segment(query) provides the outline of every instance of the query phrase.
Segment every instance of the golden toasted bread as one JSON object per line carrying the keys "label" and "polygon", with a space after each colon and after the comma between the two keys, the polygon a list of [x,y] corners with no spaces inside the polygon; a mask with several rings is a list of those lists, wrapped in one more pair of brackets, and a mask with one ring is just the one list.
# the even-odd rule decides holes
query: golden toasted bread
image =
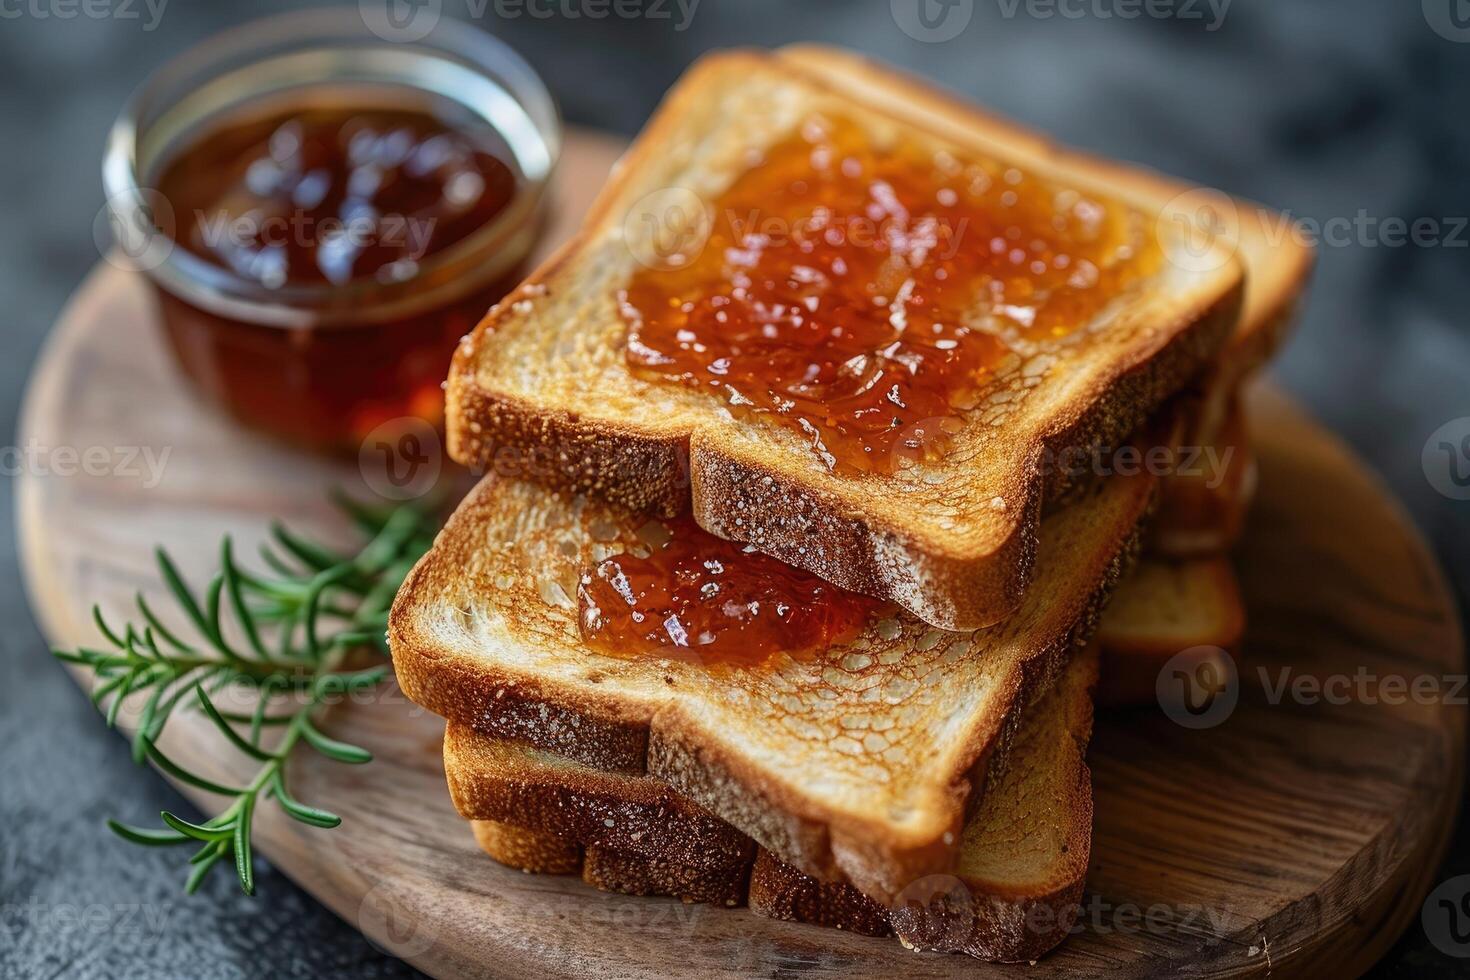
{"label": "golden toasted bread", "polygon": [[[1230,247],[1201,237],[1166,213],[1176,184],[1053,147],[876,65],[839,57],[825,60],[805,49],[772,54],[743,51],[706,57],[672,91],[594,205],[580,234],[488,315],[455,356],[447,386],[448,449],[459,462],[605,498],[635,510],[692,511],[699,524],[721,536],[746,543],[848,589],[892,600],[929,624],[953,630],[994,624],[1014,611],[1035,571],[1038,528],[1044,499],[1064,488],[1050,460],[1075,449],[1117,443],[1212,359],[1236,324],[1242,300],[1242,274]],[[659,219],[672,193],[707,217],[752,168],[753,159],[782,145],[812,119],[843,120],[876,153],[911,152],[996,174],[994,192],[1003,199],[1012,178],[1049,200],[1076,200],[1139,238],[1125,250],[1141,271],[1087,319],[1060,336],[1022,337],[980,301],[964,329],[1002,349],[977,393],[942,422],[951,429],[943,452],[898,457],[895,472],[849,472],[814,450],[813,424],[801,435],[778,410],[769,411],[629,367],[627,304],[618,299],[663,249]],[[886,363],[876,352],[862,364]]]}
{"label": "golden toasted bread", "polygon": [[[1183,445],[1223,453],[1230,445],[1246,446],[1245,424],[1237,396],[1242,383],[1280,349],[1293,326],[1315,262],[1315,250],[1297,224],[1287,216],[1265,206],[1111,160],[1090,157],[1087,164],[1108,181],[1141,196],[1168,200],[1171,219],[1192,227],[1204,239],[1232,251],[1245,267],[1245,297],[1239,322],[1226,343],[1193,386],[1195,392],[1185,426]],[[1184,476],[1165,480],[1160,511],[1153,522],[1148,549],[1172,557],[1199,557],[1228,551],[1243,522],[1255,474],[1244,447],[1221,480],[1213,471],[1204,478]],[[919,115],[923,123],[937,127],[951,125],[956,110],[979,118],[981,110],[952,101],[948,110],[935,110],[937,96],[928,84],[882,68],[861,55],[821,45],[800,44],[778,49],[778,57],[827,78],[867,87],[878,73],[883,91],[874,96]],[[1048,138],[995,115],[982,116],[986,138],[1026,157],[1062,153]]]}
{"label": "golden toasted bread", "polygon": [[1221,653],[1204,656],[1220,660],[1236,650],[1245,629],[1245,612],[1232,565],[1227,557],[1173,561],[1149,557],[1139,560],[1115,590],[1103,615],[1095,637],[1103,652],[1102,682],[1099,689],[1099,702],[1113,706],[1154,703],[1159,672],[1170,658],[1192,648],[1217,648]]}
{"label": "golden toasted bread", "polygon": [[471,824],[476,841],[484,851],[499,863],[532,873],[580,874],[586,883],[602,890],[635,895],[657,895],[675,897],[688,901],[732,907],[744,904],[751,859],[749,849],[743,859],[726,865],[683,864],[674,859],[641,853],[625,852],[599,844],[579,845],[564,835],[524,828],[514,824],[488,820],[472,820]]}
{"label": "golden toasted bread", "polygon": [[514,739],[610,771],[647,772],[804,872],[828,879],[844,877],[870,896],[886,902],[917,877],[952,868],[967,799],[1031,693],[1046,688],[1089,630],[1104,596],[1130,557],[1156,480],[1143,473],[1099,480],[1046,520],[1041,537],[1038,585],[1005,624],[972,633],[945,633],[901,614],[871,617],[856,637],[810,657],[779,656],[753,670],[701,663],[696,646],[656,657],[606,655],[584,645],[579,632],[577,592],[583,569],[597,557],[639,547],[649,518],[606,504],[491,477],[470,494],[402,588],[390,616],[389,637],[398,679],[409,698],[445,717],[497,737]]}
{"label": "golden toasted bread", "polygon": [[[1075,656],[1056,685],[1025,712],[1003,763],[992,767],[983,793],[964,827],[955,871],[911,882],[897,897],[894,909],[880,905],[847,883],[816,881],[761,850],[751,867],[751,848],[731,852],[724,829],[692,804],[674,804],[669,790],[649,777],[605,773],[525,747],[492,739],[452,722],[445,736],[445,766],[457,808],[473,822],[480,845],[499,862],[526,869],[574,870],[555,860],[587,845],[583,877],[600,887],[637,894],[668,894],[716,904],[743,904],[745,874],[749,873],[749,905],[758,914],[883,936],[894,930],[910,946],[965,952],[990,961],[1034,960],[1062,940],[1074,919],[1088,862],[1091,834],[1091,792],[1084,756],[1091,725],[1091,691],[1097,677],[1097,652],[1091,648]],[[615,855],[617,874],[606,867]]]}
{"label": "golden toasted bread", "polygon": [[1161,486],[1160,505],[1151,522],[1145,545],[1149,554],[1168,559],[1205,558],[1227,554],[1241,535],[1258,480],[1258,469],[1250,443],[1245,413],[1239,396],[1226,399],[1223,416],[1206,419],[1206,393],[1193,401],[1181,442],[1180,469],[1169,474]]}

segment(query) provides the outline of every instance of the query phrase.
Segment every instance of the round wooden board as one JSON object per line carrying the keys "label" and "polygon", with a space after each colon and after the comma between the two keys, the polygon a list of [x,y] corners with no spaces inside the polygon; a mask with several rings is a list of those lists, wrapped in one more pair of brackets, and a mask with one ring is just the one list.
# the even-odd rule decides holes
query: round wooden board
{"label": "round wooden board", "polygon": [[[1222,726],[1190,732],[1151,710],[1101,715],[1091,750],[1096,802],[1094,855],[1080,931],[1028,976],[1357,974],[1368,967],[1417,914],[1450,828],[1462,778],[1465,712],[1442,703],[1271,703],[1266,692],[1281,676],[1443,676],[1464,673],[1462,637],[1452,601],[1433,561],[1395,503],[1335,439],[1266,389],[1249,400],[1262,469],[1260,495],[1238,560],[1252,621],[1243,654],[1241,703]],[[448,800],[440,759],[442,724],[390,689],[371,701],[334,709],[328,728],[376,753],[370,767],[347,767],[304,753],[294,769],[295,794],[345,816],[337,831],[310,830],[267,808],[258,824],[258,851],[379,945],[435,976],[997,976],[1014,971],[953,956],[910,953],[896,942],[762,919],[747,912],[599,893],[570,878],[522,875],[483,858]],[[18,488],[17,521],[32,604],[48,638],[61,647],[95,641],[90,602],[121,619],[136,589],[157,590],[151,547],[162,543],[196,576],[212,569],[219,537],[229,531],[250,555],[272,517],[327,539],[347,537],[324,495],[330,485],[367,494],[356,467],[328,463],[241,431],[194,399],[170,365],[140,281],[104,263],[85,283],[58,325],[32,379],[19,438],[24,447],[105,447],[116,465],[106,475],[27,475]],[[610,138],[574,132],[563,167],[556,239],[573,227],[621,146]],[[184,714],[172,723],[164,748],[190,766],[226,782],[248,767],[213,755],[219,745],[205,720]],[[121,465],[135,447],[164,462],[156,486],[142,459]]]}

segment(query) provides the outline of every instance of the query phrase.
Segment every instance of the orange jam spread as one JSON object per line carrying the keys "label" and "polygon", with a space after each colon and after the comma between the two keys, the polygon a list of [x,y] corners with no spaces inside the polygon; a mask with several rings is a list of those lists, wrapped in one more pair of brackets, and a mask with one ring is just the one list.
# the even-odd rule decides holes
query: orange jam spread
{"label": "orange jam spread", "polygon": [[641,268],[618,297],[628,330],[626,358],[639,373],[712,389],[738,410],[769,413],[804,436],[831,470],[893,473],[905,459],[925,458],[943,450],[1008,353],[1065,337],[1094,319],[1113,298],[1156,271],[1162,261],[1149,219],[1124,205],[1055,184],[993,159],[965,159],[900,142],[879,147],[849,120],[814,116],[766,152],[715,201],[708,240],[676,268]]}
{"label": "orange jam spread", "polygon": [[705,532],[688,516],[669,521],[653,522],[639,533],[647,546],[606,558],[583,572],[578,589],[579,623],[583,641],[596,650],[619,656],[660,656],[705,664],[757,667],[776,654],[813,655],[856,637],[873,612],[884,605],[878,600],[843,590],[805,571]]}

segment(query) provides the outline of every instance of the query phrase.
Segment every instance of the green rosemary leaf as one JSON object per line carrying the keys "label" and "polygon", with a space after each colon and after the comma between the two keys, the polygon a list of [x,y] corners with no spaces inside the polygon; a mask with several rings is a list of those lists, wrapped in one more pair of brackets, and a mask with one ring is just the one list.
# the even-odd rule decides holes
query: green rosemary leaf
{"label": "green rosemary leaf", "polygon": [[392,510],[388,508],[375,508],[351,497],[339,488],[334,488],[329,494],[332,503],[348,516],[361,531],[370,536],[375,536],[391,516]]}
{"label": "green rosemary leaf", "polygon": [[195,690],[199,701],[205,712],[232,745],[243,753],[261,761],[271,761],[274,757],[239,735],[225,718],[220,714],[202,687]]}
{"label": "green rosemary leaf", "polygon": [[161,752],[154,743],[150,742],[146,746],[149,758],[164,772],[185,783],[215,794],[227,796],[239,796],[247,791],[243,789],[224,786],[206,779],[180,767]]}
{"label": "green rosemary leaf", "polygon": [[303,804],[291,797],[285,789],[283,776],[278,771],[271,785],[272,794],[285,812],[294,819],[312,826],[329,829],[340,825],[342,818],[326,810]]}
{"label": "green rosemary leaf", "polygon": [[156,556],[163,579],[178,602],[200,633],[212,641],[213,637],[209,622],[193,594],[184,582],[172,560],[163,548],[159,547],[156,551]]}
{"label": "green rosemary leaf", "polygon": [[278,522],[273,524],[271,530],[273,538],[289,553],[314,571],[323,571],[343,563],[346,559],[325,548],[308,541],[296,535]]}
{"label": "green rosemary leaf", "polygon": [[261,659],[269,661],[271,657],[261,640],[253,618],[247,609],[243,597],[241,586],[241,573],[237,568],[233,559],[231,539],[227,536],[223,540],[221,551],[221,560],[223,580],[231,601],[233,611],[250,646]]}
{"label": "green rosemary leaf", "polygon": [[254,886],[252,851],[250,838],[255,795],[251,794],[242,798],[241,811],[234,828],[233,843],[237,874],[243,891],[248,896],[254,896]]}
{"label": "green rosemary leaf", "polygon": [[228,843],[223,841],[205,845],[199,853],[195,855],[194,866],[186,882],[185,889],[186,894],[194,894],[212,867],[221,859],[228,849]]}
{"label": "green rosemary leaf", "polygon": [[181,653],[186,654],[192,654],[196,653],[195,649],[182,641],[163,624],[153,612],[140,591],[136,596],[136,604],[153,632],[162,638]]}
{"label": "green rosemary leaf", "polygon": [[[250,721],[250,741],[257,746],[260,742],[261,731],[266,719],[272,692],[275,685],[273,681],[261,685],[255,710]],[[294,716],[287,716],[286,722],[293,720]]]}
{"label": "green rosemary leaf", "polygon": [[158,709],[167,687],[167,683],[157,683],[152,689],[141,710],[135,735],[132,741],[132,753],[134,764],[141,764],[146,758],[146,746],[157,734],[150,735]]}
{"label": "green rosemary leaf", "polygon": [[310,588],[302,617],[308,657],[314,661],[321,658],[322,644],[318,636],[318,606],[325,590],[340,583],[354,572],[353,566],[345,563],[320,572],[314,579]]}
{"label": "green rosemary leaf", "polygon": [[191,838],[173,831],[134,827],[109,818],[105,824],[114,834],[133,843],[145,846],[169,846],[188,842]]}
{"label": "green rosemary leaf", "polygon": [[369,575],[379,572],[391,564],[419,527],[421,516],[411,508],[403,508],[393,513],[376,537],[364,548],[354,563],[359,571]]}
{"label": "green rosemary leaf", "polygon": [[121,673],[116,676],[95,687],[90,695],[93,703],[100,706],[101,702],[109,695],[121,688],[132,674],[129,673]]}
{"label": "green rosemary leaf", "polygon": [[228,657],[234,658],[237,654],[225,644],[220,616],[222,594],[224,586],[224,578],[222,574],[215,574],[206,590],[206,601],[207,617],[209,625],[209,634],[214,641],[218,649]]}
{"label": "green rosemary leaf", "polygon": [[267,544],[261,544],[258,550],[260,556],[267,566],[279,575],[286,579],[295,579],[300,577],[300,571],[287,563],[281,558]]}
{"label": "green rosemary leaf", "polygon": [[323,734],[312,726],[309,720],[304,719],[301,726],[302,736],[312,748],[331,759],[348,764],[363,764],[372,761],[372,754],[367,750],[360,747],[333,739]]}
{"label": "green rosemary leaf", "polygon": [[108,727],[115,727],[117,718],[123,704],[138,685],[143,675],[141,671],[134,671],[124,676],[124,682],[114,694],[105,717]]}
{"label": "green rosemary leaf", "polygon": [[94,604],[92,608],[93,619],[99,631],[106,638],[115,646],[120,647],[124,645],[117,635],[106,622],[101,610],[100,605]]}
{"label": "green rosemary leaf", "polygon": [[147,744],[156,741],[173,711],[185,696],[209,678],[211,672],[200,669],[180,675],[171,682],[174,686],[173,690],[162,699],[156,710],[151,729],[140,728],[134,738],[143,742],[142,746],[135,746],[135,754],[141,753],[146,757]]}
{"label": "green rosemary leaf", "polygon": [[162,811],[160,815],[163,821],[176,832],[200,841],[211,842],[229,839],[233,834],[234,829],[233,825],[214,827],[189,822],[168,811]]}

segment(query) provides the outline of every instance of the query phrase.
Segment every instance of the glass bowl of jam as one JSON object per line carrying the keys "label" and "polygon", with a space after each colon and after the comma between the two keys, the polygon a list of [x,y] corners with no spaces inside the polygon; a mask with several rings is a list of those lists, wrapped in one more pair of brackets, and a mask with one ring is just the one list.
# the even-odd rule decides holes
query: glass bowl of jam
{"label": "glass bowl of jam", "polygon": [[133,97],[111,132],[102,170],[117,250],[154,286],[165,335],[185,374],[202,394],[247,424],[316,449],[354,451],[377,426],[407,416],[442,423],[442,384],[456,342],[521,278],[542,224],[561,141],[560,119],[551,97],[531,67],[505,44],[473,27],[445,18],[422,40],[395,42],[372,32],[353,9],[291,15],[246,25],[198,46],[156,72]]}

